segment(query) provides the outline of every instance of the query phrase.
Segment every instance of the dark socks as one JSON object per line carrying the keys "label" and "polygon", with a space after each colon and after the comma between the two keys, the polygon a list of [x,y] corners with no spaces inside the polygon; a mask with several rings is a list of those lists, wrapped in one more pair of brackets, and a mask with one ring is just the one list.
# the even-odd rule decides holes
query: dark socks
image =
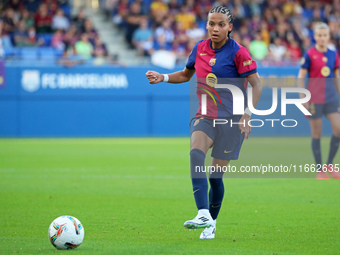
{"label": "dark socks", "polygon": [[191,174],[193,188],[193,192],[198,210],[203,209],[207,209],[209,208],[208,201],[208,185],[207,178],[206,174],[204,170],[204,166],[205,156],[204,152],[198,149],[192,149],[190,152]]}
{"label": "dark socks", "polygon": [[329,156],[328,159],[327,163],[328,165],[333,164],[333,160],[338,150],[340,141],[340,137],[337,137],[333,135],[331,139],[330,146]]}
{"label": "dark socks", "polygon": [[210,186],[209,197],[209,211],[211,215],[214,220],[216,219],[219,213],[224,195],[224,194],[223,173],[211,173],[209,177]]}
{"label": "dark socks", "polygon": [[315,161],[315,162],[317,165],[321,165],[322,164],[321,153],[320,139],[316,139],[312,138],[312,149]]}

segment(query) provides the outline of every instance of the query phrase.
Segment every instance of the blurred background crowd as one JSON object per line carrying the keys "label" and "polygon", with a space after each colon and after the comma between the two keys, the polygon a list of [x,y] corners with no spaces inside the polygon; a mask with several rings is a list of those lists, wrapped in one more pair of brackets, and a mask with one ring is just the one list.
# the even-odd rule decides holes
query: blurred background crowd
{"label": "blurred background crowd", "polygon": [[[314,44],[313,33],[313,28],[317,22],[321,21],[325,22],[330,26],[331,36],[330,48],[340,52],[340,0],[325,0],[321,1],[307,0],[196,0],[96,0],[100,9],[108,21],[125,36],[125,42],[131,50],[135,50],[137,56],[151,57],[157,50],[167,50],[174,53],[178,63],[184,63],[196,43],[200,40],[207,38],[206,25],[208,13],[213,6],[220,5],[226,6],[232,11],[234,18],[234,27],[231,36],[242,45],[248,48],[253,58],[260,62],[281,65],[297,63],[306,50]],[[86,61],[93,58],[104,59],[109,58],[109,52],[98,33],[99,27],[95,28],[91,19],[86,14],[83,8],[79,8],[76,12],[72,11],[72,1],[64,0],[2,0],[0,4],[0,58],[32,57],[37,55],[47,59],[69,59]]]}
{"label": "blurred background crowd", "polygon": [[52,60],[63,59],[77,60],[81,61],[93,58],[99,58],[108,56],[108,52],[104,43],[102,43],[97,31],[93,26],[91,19],[85,15],[85,10],[81,8],[78,12],[72,15],[72,8],[69,1],[65,0],[9,0],[1,2],[0,23],[0,56],[7,58],[21,57],[24,59],[36,59],[39,54],[40,59]]}
{"label": "blurred background crowd", "polygon": [[231,36],[242,45],[248,48],[252,56],[258,61],[279,64],[287,64],[287,62],[297,62],[308,48],[314,44],[313,33],[313,28],[317,22],[323,21],[329,24],[331,32],[331,43],[330,47],[334,50],[340,51],[340,0],[325,0],[321,1],[307,0],[221,0],[216,1],[206,0],[148,0],[144,1],[138,0],[102,0],[102,7],[107,15],[112,16],[113,22],[125,32],[126,42],[133,48],[137,48],[139,55],[150,56],[155,50],[164,49],[173,51],[179,59],[186,59],[192,48],[198,41],[207,38],[206,25],[208,12],[213,6],[220,5],[226,6],[232,11],[234,18],[234,27]]}

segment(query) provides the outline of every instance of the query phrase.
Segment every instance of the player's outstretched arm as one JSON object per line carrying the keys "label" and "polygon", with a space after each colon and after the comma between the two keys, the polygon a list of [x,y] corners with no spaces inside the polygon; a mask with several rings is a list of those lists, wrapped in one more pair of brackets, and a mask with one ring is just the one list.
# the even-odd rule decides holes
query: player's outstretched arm
{"label": "player's outstretched arm", "polygon": [[160,82],[179,83],[181,83],[189,81],[195,73],[195,71],[194,69],[192,70],[185,68],[183,70],[169,74],[167,76],[168,80],[166,82],[165,77],[166,75],[162,74],[157,73],[159,72],[153,71],[149,71],[146,73],[146,77],[148,78],[150,84],[156,84]]}
{"label": "player's outstretched arm", "polygon": [[[261,80],[257,72],[253,74],[249,75],[246,77],[253,89],[252,98],[253,106],[255,107],[259,101],[260,98],[262,93],[262,87]],[[239,127],[242,133],[246,134],[245,135],[245,139],[248,139],[249,135],[251,131],[251,127],[249,125],[250,116],[249,109],[246,109],[246,110],[243,116],[241,117]]]}

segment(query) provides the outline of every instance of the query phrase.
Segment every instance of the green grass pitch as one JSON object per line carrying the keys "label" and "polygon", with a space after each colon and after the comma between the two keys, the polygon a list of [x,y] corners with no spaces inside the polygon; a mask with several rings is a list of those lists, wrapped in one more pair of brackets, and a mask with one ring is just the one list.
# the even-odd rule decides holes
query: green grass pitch
{"label": "green grass pitch", "polygon": [[[340,254],[340,180],[319,181],[312,178],[225,178],[225,198],[218,220],[216,238],[212,240],[199,240],[200,230],[186,230],[183,226],[183,222],[197,215],[193,197],[189,172],[189,138],[115,138],[111,139],[0,139],[0,254],[176,254]],[[312,162],[309,138],[250,138],[243,146],[239,160],[232,163],[238,165],[266,164],[303,164]],[[85,230],[85,238],[83,244],[75,251],[58,251],[48,242],[47,231],[52,220],[61,215],[71,215],[77,217],[83,223]],[[328,152],[329,138],[324,138],[322,142],[324,159]],[[339,162],[339,154],[335,161]]]}

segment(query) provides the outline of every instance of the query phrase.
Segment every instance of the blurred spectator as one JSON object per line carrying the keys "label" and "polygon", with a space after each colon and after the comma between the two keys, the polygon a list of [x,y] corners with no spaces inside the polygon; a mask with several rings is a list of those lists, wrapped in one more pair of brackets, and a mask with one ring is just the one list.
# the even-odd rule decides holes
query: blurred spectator
{"label": "blurred spectator", "polygon": [[84,29],[82,32],[87,34],[88,36],[88,38],[92,45],[96,44],[95,43],[95,39],[98,37],[98,33],[97,31],[93,26],[93,25],[92,21],[88,18],[85,20]]}
{"label": "blurred spectator", "polygon": [[102,42],[99,36],[97,38],[96,36],[93,52],[93,56],[98,58],[99,57],[106,57],[108,56],[108,52],[105,44],[103,43]]}
{"label": "blurred spectator", "polygon": [[189,7],[185,5],[181,7],[181,9],[180,13],[177,14],[175,18],[176,18],[176,22],[182,23],[180,25],[183,30],[186,30],[192,27],[193,23],[195,23],[196,19],[195,15],[191,12],[189,11]]}
{"label": "blurred spectator", "polygon": [[94,62],[92,62],[96,65],[102,65],[106,63],[106,58],[107,60],[108,54],[107,49],[105,44],[101,42],[100,36],[95,39],[95,43],[93,51]]}
{"label": "blurred spectator", "polygon": [[261,22],[260,33],[263,40],[266,44],[268,46],[269,46],[271,38],[270,39],[270,34],[268,30],[268,26],[266,22],[264,21]]}
{"label": "blurred spectator", "polygon": [[18,47],[33,46],[35,45],[35,41],[32,42],[29,38],[28,33],[28,32],[26,29],[26,25],[24,21],[20,21],[18,24],[18,28],[14,33],[14,37],[15,45]]}
{"label": "blurred spectator", "polygon": [[263,60],[266,56],[268,52],[267,46],[265,42],[263,41],[260,33],[259,32],[255,34],[255,39],[250,43],[249,50],[254,59],[259,60]]}
{"label": "blurred spectator", "polygon": [[199,28],[197,23],[193,23],[191,28],[186,31],[187,35],[190,39],[192,39],[197,42],[204,39],[206,34],[206,31],[204,29],[200,28]]}
{"label": "blurred spectator", "polygon": [[145,17],[141,11],[141,7],[140,3],[136,2],[131,3],[131,7],[126,17],[126,24],[127,22],[125,36],[127,41],[132,48],[132,36],[135,30],[138,29],[140,23]]}
{"label": "blurred spectator", "polygon": [[21,20],[23,20],[25,22],[26,28],[27,29],[34,26],[35,24],[35,22],[31,14],[27,9],[23,9],[22,12],[21,16]]}
{"label": "blurred spectator", "polygon": [[64,11],[62,9],[58,9],[56,13],[53,18],[52,23],[52,27],[54,30],[58,30],[61,29],[65,31],[69,29],[70,24],[68,18],[64,16]]}
{"label": "blurred spectator", "polygon": [[58,2],[60,1],[56,0],[43,0],[43,3],[46,7],[49,14],[52,15],[56,14],[58,7]]}
{"label": "blurred spectator", "polygon": [[179,4],[178,4],[177,0],[170,0],[168,6],[169,10],[169,14],[173,16],[175,16],[178,12],[179,8]]}
{"label": "blurred spectator", "polygon": [[64,36],[63,31],[61,30],[56,30],[54,34],[53,35],[52,39],[51,46],[58,50],[63,51],[65,49]]}
{"label": "blurred spectator", "polygon": [[298,43],[296,40],[294,40],[290,42],[287,48],[289,55],[291,59],[297,61],[302,57],[302,53]]}
{"label": "blurred spectator", "polygon": [[19,13],[24,7],[24,1],[18,0],[11,0],[8,6],[10,8],[14,10],[14,12]]}
{"label": "blurred spectator", "polygon": [[286,47],[281,44],[282,41],[281,40],[279,37],[275,37],[273,42],[269,47],[269,57],[275,61],[282,61],[284,56],[286,52]]}
{"label": "blurred spectator", "polygon": [[259,31],[261,28],[261,20],[259,15],[254,15],[251,20],[249,24],[249,30],[252,31]]}
{"label": "blurred spectator", "polygon": [[71,25],[70,28],[64,35],[63,41],[65,45],[65,50],[68,50],[69,48],[73,48],[75,44],[78,40],[77,29],[76,25]]}
{"label": "blurred spectator", "polygon": [[160,34],[157,38],[156,36],[153,47],[154,50],[170,50],[171,48],[171,43],[169,43],[167,42],[164,34]]}
{"label": "blurred spectator", "polygon": [[248,28],[246,24],[245,24],[241,26],[239,30],[240,38],[241,36],[242,40],[247,39],[249,39],[250,42],[252,38],[249,32]]}
{"label": "blurred spectator", "polygon": [[212,8],[212,5],[210,1],[208,0],[201,0],[197,2],[196,5],[195,10],[196,8],[196,13],[199,14],[199,13],[203,15],[200,17],[206,17],[203,19],[207,19],[207,16],[209,12]]}
{"label": "blurred spectator", "polygon": [[305,37],[303,38],[302,47],[302,54],[304,54],[311,46],[311,39],[309,37]]}
{"label": "blurred spectator", "polygon": [[29,40],[32,45],[37,43],[37,37],[36,30],[34,26],[33,26],[29,28],[28,31],[28,36]]}
{"label": "blurred spectator", "polygon": [[183,30],[183,23],[179,22],[176,22],[175,36],[174,43],[175,44],[177,49],[180,48],[185,49],[189,38],[188,37],[184,28]]}
{"label": "blurred spectator", "polygon": [[155,37],[157,38],[162,35],[164,35],[166,42],[171,44],[173,42],[174,38],[174,34],[172,29],[171,28],[171,20],[169,19],[167,19],[163,21],[162,26],[158,27],[155,31]]}
{"label": "blurred spectator", "polygon": [[93,51],[93,47],[91,43],[90,43],[88,39],[88,35],[86,33],[82,33],[80,39],[75,45],[75,52],[82,57],[82,59],[86,60],[91,59]]}
{"label": "blurred spectator", "polygon": [[118,7],[115,8],[113,12],[113,23],[117,25],[118,27],[122,27],[129,11],[129,7],[128,4],[129,0],[123,0],[119,3]]}
{"label": "blurred spectator", "polygon": [[146,18],[142,19],[140,26],[134,33],[133,36],[133,44],[136,48],[138,52],[138,54],[142,56],[148,54],[144,54],[151,48],[152,48],[152,41],[153,37],[152,34],[152,30],[148,28],[148,19]]}
{"label": "blurred spectator", "polygon": [[153,19],[157,21],[161,21],[165,17],[167,13],[169,8],[167,4],[166,4],[161,0],[153,0],[150,7],[151,17],[152,15]]}
{"label": "blurred spectator", "polygon": [[101,8],[103,11],[105,15],[106,20],[109,20],[111,14],[113,13],[115,6],[117,6],[117,5],[119,1],[117,0],[104,0],[99,2],[101,6]]}
{"label": "blurred spectator", "polygon": [[0,57],[4,57],[6,54],[6,50],[9,51],[11,50],[13,46],[11,42],[10,37],[7,35],[3,34],[3,30],[4,24],[2,20],[0,20]]}
{"label": "blurred spectator", "polygon": [[16,17],[15,16],[15,11],[14,13],[13,9],[10,8],[5,11],[5,15],[3,19],[3,28],[5,32],[5,34],[9,34],[12,35],[15,30],[16,25],[18,21]]}
{"label": "blurred spectator", "polygon": [[35,17],[35,24],[37,33],[51,33],[52,31],[52,17],[48,12],[47,6],[46,4],[42,4],[39,8],[39,10]]}
{"label": "blurred spectator", "polygon": [[86,17],[84,8],[81,8],[77,14],[72,20],[72,23],[77,27],[75,28],[79,31],[84,31]]}

